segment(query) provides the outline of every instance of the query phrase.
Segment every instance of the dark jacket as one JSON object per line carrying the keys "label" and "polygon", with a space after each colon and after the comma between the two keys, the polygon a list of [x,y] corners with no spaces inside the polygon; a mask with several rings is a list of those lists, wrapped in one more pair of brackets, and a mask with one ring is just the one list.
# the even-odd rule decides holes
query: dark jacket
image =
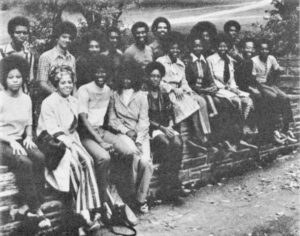
{"label": "dark jacket", "polygon": [[251,59],[249,60],[245,60],[241,61],[235,65],[235,76],[236,82],[239,88],[240,89],[244,91],[248,91],[249,86],[253,87],[257,87],[258,85],[258,84],[252,74],[253,67],[253,63]]}
{"label": "dark jacket", "polygon": [[186,74],[186,78],[189,84],[189,85],[196,93],[201,94],[209,94],[213,91],[213,87],[215,87],[215,83],[210,75],[208,66],[205,60],[200,60],[201,65],[203,72],[203,77],[199,79],[198,72],[198,68],[195,60],[194,62],[192,57],[191,59],[187,65],[185,70]]}
{"label": "dark jacket", "polygon": [[155,100],[149,91],[148,96],[149,112],[148,112],[150,123],[150,134],[152,134],[153,130],[158,129],[158,126],[156,126],[151,122],[154,122],[160,125],[165,127],[169,126],[169,122],[174,119],[173,109],[172,106],[171,102],[167,93],[163,93],[159,90],[158,98],[156,99]]}

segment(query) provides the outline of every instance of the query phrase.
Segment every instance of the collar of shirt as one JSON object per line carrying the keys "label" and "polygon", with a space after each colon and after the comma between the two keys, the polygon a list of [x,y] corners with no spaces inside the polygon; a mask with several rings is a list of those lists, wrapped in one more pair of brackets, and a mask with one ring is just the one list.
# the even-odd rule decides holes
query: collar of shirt
{"label": "collar of shirt", "polygon": [[117,49],[115,50],[117,51],[111,51],[107,50],[103,52],[101,52],[101,55],[107,56],[112,55],[118,54],[121,55],[123,54],[121,50]]}
{"label": "collar of shirt", "polygon": [[104,88],[101,88],[98,86],[97,85],[94,80],[93,82],[92,80],[91,85],[91,87],[96,91],[98,92],[96,93],[102,93],[110,91],[110,89],[106,84],[102,87]]}
{"label": "collar of shirt", "polygon": [[133,100],[138,99],[139,92],[132,91],[134,92],[132,93],[128,102],[128,104],[125,104],[123,100],[122,94],[120,94],[117,92],[115,92],[115,94],[118,98],[126,107],[129,106],[129,105]]}
{"label": "collar of shirt", "polygon": [[[10,43],[6,45],[5,50],[5,52],[3,53],[7,54],[11,54],[17,52],[14,48],[12,40]],[[22,51],[25,53],[30,53],[26,48],[22,47]]]}
{"label": "collar of shirt", "polygon": [[192,62],[200,61],[201,63],[201,61],[205,63],[206,63],[206,61],[203,55],[199,56],[201,57],[199,58],[193,53],[190,54],[190,55],[192,59]]}
{"label": "collar of shirt", "polygon": [[[215,58],[217,62],[222,61],[224,61],[224,59],[222,59],[218,53],[215,53]],[[225,56],[229,59],[230,64],[234,64],[236,62],[233,58],[228,55]]]}
{"label": "collar of shirt", "polygon": [[56,45],[55,48],[54,46],[52,50],[54,58],[54,59],[59,58],[64,58],[68,60],[70,60],[72,56],[70,52],[67,50],[65,54],[64,54],[60,51],[59,50]]}
{"label": "collar of shirt", "polygon": [[164,55],[162,59],[163,59],[164,63],[171,65],[171,64],[175,64],[184,68],[185,66],[185,65],[178,57],[175,63],[172,63],[172,62],[169,56],[168,55]]}

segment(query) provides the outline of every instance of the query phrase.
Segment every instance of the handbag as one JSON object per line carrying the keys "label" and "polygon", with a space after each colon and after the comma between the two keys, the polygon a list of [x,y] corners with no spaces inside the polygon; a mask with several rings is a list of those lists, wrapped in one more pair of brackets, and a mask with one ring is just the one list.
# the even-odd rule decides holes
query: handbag
{"label": "handbag", "polygon": [[37,139],[37,145],[41,152],[43,152],[46,158],[46,167],[51,171],[56,169],[64,155],[66,151],[66,145],[61,141],[51,135],[45,130],[40,133]]}

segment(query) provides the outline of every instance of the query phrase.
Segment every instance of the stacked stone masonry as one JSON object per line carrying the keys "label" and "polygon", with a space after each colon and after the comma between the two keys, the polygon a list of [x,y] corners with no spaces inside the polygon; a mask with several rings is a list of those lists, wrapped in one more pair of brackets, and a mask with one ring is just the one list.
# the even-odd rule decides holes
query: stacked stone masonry
{"label": "stacked stone masonry", "polygon": [[[227,178],[231,176],[242,174],[246,171],[252,169],[265,162],[269,162],[275,159],[278,155],[287,153],[298,147],[298,144],[286,146],[278,146],[268,145],[255,152],[248,149],[241,150],[235,153],[224,155],[212,156],[201,153],[192,153],[188,148],[184,142],[183,153],[183,157],[180,174],[180,178],[183,185],[190,187],[202,186],[211,183],[215,183],[222,178]],[[26,228],[26,222],[16,221],[12,220],[9,213],[12,208],[17,207],[16,198],[18,194],[13,173],[9,172],[6,166],[0,166],[0,236],[44,235],[73,235],[72,232],[67,233],[66,225],[70,220],[67,213],[68,211],[62,202],[50,197],[43,205],[42,207],[45,212],[47,217],[51,219],[52,227],[45,231],[34,231],[30,234],[23,232],[28,232]],[[278,85],[290,95],[292,99],[292,104],[295,122],[293,129],[298,138],[300,138],[300,111],[299,96],[300,88],[298,75],[291,75],[290,71],[297,71],[296,69],[292,70],[289,67],[287,75],[282,76]],[[150,186],[149,195],[155,198],[156,193],[160,186],[157,172],[159,165],[154,163],[154,174]],[[179,129],[184,141],[188,139],[188,127],[184,122]]]}

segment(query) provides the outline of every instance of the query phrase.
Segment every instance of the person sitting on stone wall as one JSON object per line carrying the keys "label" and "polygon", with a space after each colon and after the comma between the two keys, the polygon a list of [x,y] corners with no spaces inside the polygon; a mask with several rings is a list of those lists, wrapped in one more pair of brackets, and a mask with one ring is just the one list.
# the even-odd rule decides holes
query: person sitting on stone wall
{"label": "person sitting on stone wall", "polygon": [[[254,78],[259,85],[257,86],[259,90],[263,97],[264,112],[270,115],[267,117],[269,118],[263,119],[261,127],[263,127],[262,133],[263,131],[264,133],[262,137],[264,137],[268,140],[270,139],[267,137],[273,137],[273,141],[277,143],[282,144],[286,142],[293,143],[297,142],[297,140],[292,132],[289,128],[290,124],[294,122],[293,117],[290,101],[288,95],[278,88],[275,83],[279,75],[283,70],[278,63],[275,57],[270,54],[270,43],[266,40],[261,40],[258,44],[257,48],[259,55],[252,58],[253,66],[252,74]],[[277,128],[278,120],[278,115],[282,116],[282,121],[283,125],[281,129]]]}
{"label": "person sitting on stone wall", "polygon": [[29,71],[29,65],[25,59],[15,55],[10,55],[1,60],[0,67],[0,74],[2,83],[4,90],[0,92],[0,161],[1,165],[7,165],[15,175],[16,179],[16,183],[19,190],[20,202],[22,211],[17,210],[10,213],[15,220],[19,220],[23,217],[30,219],[36,219],[39,223],[39,227],[43,228],[51,225],[49,219],[46,219],[41,209],[41,205],[43,197],[44,182],[45,156],[39,150],[33,141],[32,126],[32,103],[30,97],[22,92],[22,88],[25,78],[27,78]]}
{"label": "person sitting on stone wall", "polygon": [[151,28],[153,35],[154,33],[155,39],[149,46],[153,49],[153,54],[154,60],[164,55],[164,52],[162,46],[162,42],[167,33],[171,31],[171,25],[169,21],[169,20],[164,17],[157,17],[153,22]]}
{"label": "person sitting on stone wall", "polygon": [[160,199],[167,201],[177,201],[179,196],[186,195],[188,191],[182,188],[179,176],[179,171],[181,167],[182,153],[182,145],[183,145],[181,136],[175,128],[174,123],[174,119],[173,108],[167,93],[163,93],[160,88],[160,83],[162,78],[165,74],[164,66],[158,62],[152,62],[147,65],[145,70],[148,84],[148,94],[149,112],[150,126],[151,150],[154,156],[154,161],[160,163],[159,172],[161,186]]}

